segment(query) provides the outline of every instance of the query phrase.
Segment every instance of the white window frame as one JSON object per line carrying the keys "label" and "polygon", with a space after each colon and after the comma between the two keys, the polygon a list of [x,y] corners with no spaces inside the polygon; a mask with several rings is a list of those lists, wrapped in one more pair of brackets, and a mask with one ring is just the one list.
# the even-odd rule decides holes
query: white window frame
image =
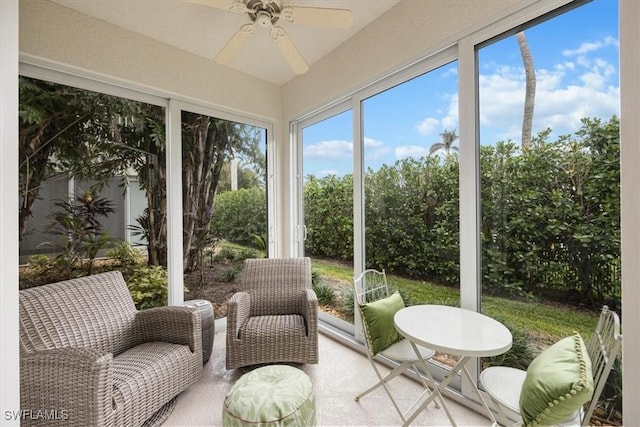
{"label": "white window frame", "polygon": [[294,250],[294,256],[304,256],[305,250],[306,228],[304,222],[304,199],[303,189],[304,185],[303,166],[303,130],[308,127],[345,112],[352,108],[350,99],[343,99],[320,110],[293,121],[289,124],[291,142],[290,146],[292,153],[291,159],[295,160],[291,163],[292,171],[290,175],[294,178],[292,181],[292,194],[296,195],[292,208],[291,218],[295,218],[295,232],[293,237],[294,241],[291,246]]}

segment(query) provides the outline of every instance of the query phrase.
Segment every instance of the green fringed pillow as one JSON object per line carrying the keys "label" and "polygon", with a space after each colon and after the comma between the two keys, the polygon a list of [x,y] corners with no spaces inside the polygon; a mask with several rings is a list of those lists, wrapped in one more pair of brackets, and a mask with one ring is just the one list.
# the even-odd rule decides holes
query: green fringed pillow
{"label": "green fringed pillow", "polygon": [[367,337],[371,347],[371,352],[374,356],[379,352],[402,339],[402,335],[397,332],[394,325],[394,316],[396,312],[405,307],[403,299],[397,291],[386,298],[364,304],[359,305],[361,314]]}
{"label": "green fringed pillow", "polygon": [[591,361],[584,343],[578,332],[559,341],[537,356],[528,367],[520,398],[520,408],[524,424],[528,426],[537,425],[553,425],[568,419],[583,405],[591,399],[594,389]]}

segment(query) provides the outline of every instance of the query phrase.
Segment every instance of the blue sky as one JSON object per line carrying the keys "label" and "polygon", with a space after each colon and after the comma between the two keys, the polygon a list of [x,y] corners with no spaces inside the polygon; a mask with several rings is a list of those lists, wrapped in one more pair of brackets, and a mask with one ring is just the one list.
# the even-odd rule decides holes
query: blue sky
{"label": "blue sky", "polygon": [[[590,3],[527,29],[525,33],[533,56],[537,83],[533,129],[535,133],[548,127],[553,129],[552,137],[578,130],[581,117],[599,117],[607,119],[614,114],[619,114],[618,35],[617,0],[595,0]],[[457,61],[363,101],[365,149],[365,166],[377,169],[384,163],[390,164],[401,158],[424,156],[432,144],[439,141],[441,131],[458,128]],[[484,47],[479,51],[481,144],[492,144],[499,140],[511,140],[519,143],[524,95],[524,68],[515,36],[511,36]],[[323,176],[333,174],[340,176],[353,170],[352,113],[348,111],[303,130],[304,175]]]}

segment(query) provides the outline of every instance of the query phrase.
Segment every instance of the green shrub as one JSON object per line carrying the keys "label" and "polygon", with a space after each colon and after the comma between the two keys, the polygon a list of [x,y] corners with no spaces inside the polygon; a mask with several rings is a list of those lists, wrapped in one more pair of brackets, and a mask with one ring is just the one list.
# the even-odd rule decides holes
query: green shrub
{"label": "green shrub", "polygon": [[58,272],[54,259],[49,257],[50,256],[39,254],[41,255],[33,255],[28,258],[26,268],[21,268],[19,276],[19,289],[25,289],[42,285],[46,283],[55,282],[58,276],[62,277]]}
{"label": "green shrub", "polygon": [[353,322],[354,320],[354,293],[353,288],[347,288],[344,294],[343,293],[343,298],[341,306],[341,310],[344,314],[348,321]]}
{"label": "green shrub", "polygon": [[167,272],[163,267],[157,266],[143,266],[134,270],[127,283],[130,293],[137,308],[142,309],[167,305],[168,297],[168,276]]}
{"label": "green shrub", "polygon": [[244,248],[222,247],[213,257],[213,262],[223,262],[227,263],[232,262],[237,262],[242,263],[245,259],[254,258],[260,258],[264,255],[257,250],[248,248]]}
{"label": "green shrub", "polygon": [[604,400],[604,407],[608,420],[614,419],[616,412],[622,412],[622,362],[619,356],[615,361],[604,388],[602,392],[601,400]]}
{"label": "green shrub", "polygon": [[341,178],[331,175],[326,177],[309,179],[304,188],[305,223],[307,227],[305,249],[310,255],[331,257],[336,259],[351,260],[353,256],[353,179],[350,174]]}
{"label": "green shrub", "polygon": [[49,256],[42,254],[37,255],[33,255],[28,258],[27,263],[32,273],[36,274],[40,274],[44,272],[51,268],[53,264],[53,260]]}
{"label": "green shrub", "polygon": [[265,189],[258,187],[224,192],[216,196],[215,212],[211,225],[212,234],[217,238],[243,245],[255,247],[260,244],[254,236],[267,236],[267,209],[266,194]]}
{"label": "green shrub", "polygon": [[264,258],[263,254],[258,251],[254,249],[246,248],[242,250],[237,252],[236,255],[235,261],[238,262],[242,263],[244,260],[254,258]]}
{"label": "green shrub", "polygon": [[[609,120],[583,118],[581,130],[551,141],[550,130],[540,132],[524,153],[517,144],[508,141],[480,147],[480,181],[482,221],[482,285],[484,294],[522,298],[543,297],[561,302],[597,307],[609,298],[620,299],[619,119],[614,116]],[[364,171],[364,194],[366,231],[365,248],[367,265],[395,275],[458,287],[460,258],[459,165],[457,155],[444,162],[433,156],[419,159],[409,158]],[[304,247],[312,256],[351,260],[353,255],[353,176],[308,177],[304,187],[304,221],[308,231]]]}
{"label": "green shrub", "polygon": [[130,243],[125,241],[121,243],[113,248],[107,250],[106,254],[107,256],[116,260],[120,266],[122,266],[126,268],[135,266],[144,262],[144,257],[140,250],[133,247]]}
{"label": "green shrub", "polygon": [[213,257],[214,262],[218,262],[231,261],[235,260],[236,256],[236,252],[234,249],[226,247],[222,247]]}
{"label": "green shrub", "polygon": [[243,265],[244,264],[237,262],[233,264],[227,269],[226,270],[224,274],[225,279],[227,282],[231,282],[235,281],[238,275],[242,270],[243,269]]}
{"label": "green shrub", "polygon": [[331,305],[335,302],[336,298],[336,293],[334,289],[329,285],[321,281],[318,283],[313,285],[313,289],[318,299],[319,304],[324,305]]}
{"label": "green shrub", "polygon": [[518,329],[511,329],[510,327],[513,339],[511,349],[507,352],[500,355],[491,357],[484,360],[487,366],[505,366],[519,369],[526,370],[530,363],[535,357],[533,352],[529,343],[533,341],[533,338],[525,331]]}

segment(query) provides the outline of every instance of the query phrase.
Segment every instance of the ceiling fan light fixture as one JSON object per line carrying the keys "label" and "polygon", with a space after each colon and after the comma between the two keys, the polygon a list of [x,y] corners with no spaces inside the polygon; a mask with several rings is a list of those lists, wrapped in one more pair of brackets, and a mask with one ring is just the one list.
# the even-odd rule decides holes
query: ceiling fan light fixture
{"label": "ceiling fan light fixture", "polygon": [[266,28],[266,27],[270,27],[272,23],[272,18],[268,11],[261,10],[256,13],[256,16],[255,23],[260,26]]}

